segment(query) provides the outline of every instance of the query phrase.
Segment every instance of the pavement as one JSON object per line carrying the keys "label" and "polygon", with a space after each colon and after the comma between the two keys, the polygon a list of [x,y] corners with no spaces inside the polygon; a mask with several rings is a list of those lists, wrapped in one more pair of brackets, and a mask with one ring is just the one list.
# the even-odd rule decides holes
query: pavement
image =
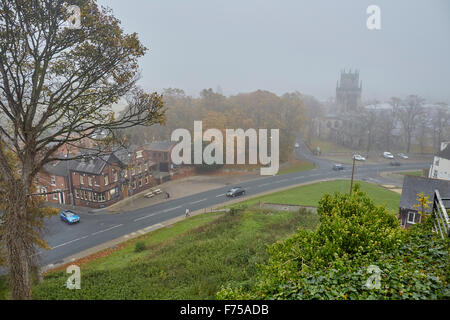
{"label": "pavement", "polygon": [[[295,150],[297,158],[316,163],[316,169],[308,171],[290,173],[278,176],[258,176],[239,177],[239,181],[225,180],[232,177],[214,179],[213,177],[193,178],[184,181],[174,180],[170,187],[175,197],[146,206],[136,200],[134,205],[116,214],[99,213],[95,214],[80,213],[81,220],[78,224],[70,225],[64,223],[57,217],[51,217],[45,221],[46,231],[44,238],[52,249],[47,251],[43,249],[36,256],[41,266],[56,266],[104,248],[116,244],[142,232],[149,232],[170,222],[183,218],[186,208],[196,214],[221,208],[230,201],[225,194],[235,182],[246,189],[246,196],[231,199],[233,203],[263,194],[272,192],[318,181],[338,179],[350,179],[352,171],[350,166],[345,166],[345,170],[339,171],[332,171],[333,162],[326,159],[314,157],[306,147],[302,140],[298,139],[300,147]],[[355,171],[355,179],[380,184],[388,184],[396,188],[402,187],[400,182],[379,175],[382,172],[390,172],[399,171],[399,168],[384,164],[376,164],[370,165],[358,162]],[[402,165],[402,170],[412,171],[421,169],[427,166],[427,162],[416,163],[410,162]],[[199,186],[195,189],[190,187],[193,183]]]}

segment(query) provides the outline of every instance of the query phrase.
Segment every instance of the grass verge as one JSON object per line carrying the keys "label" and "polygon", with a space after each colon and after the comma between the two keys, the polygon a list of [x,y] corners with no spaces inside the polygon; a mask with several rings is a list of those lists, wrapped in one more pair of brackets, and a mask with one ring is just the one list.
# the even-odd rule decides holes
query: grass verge
{"label": "grass verge", "polygon": [[[300,227],[313,230],[318,222],[317,214],[305,211],[271,213],[252,210],[244,210],[235,215],[218,213],[200,215],[181,221],[168,228],[161,229],[129,242],[126,246],[108,255],[81,265],[81,290],[68,290],[63,285],[69,276],[63,271],[54,272],[46,275],[43,283],[33,286],[32,299],[214,299],[216,293],[222,285],[237,284],[248,288],[253,284],[258,264],[264,262],[267,258],[266,246],[293,233]],[[135,248],[139,241],[139,251]]]}
{"label": "grass verge", "polygon": [[[337,180],[335,181],[328,181],[315,183],[308,185],[301,186],[258,197],[238,203],[232,205],[231,207],[238,207],[242,205],[252,206],[260,202],[267,203],[274,203],[309,206],[317,206],[318,202],[325,193],[344,192],[349,192],[350,188],[350,180]],[[388,209],[396,212],[399,206],[401,195],[394,192],[373,184],[361,181],[357,181],[361,184],[361,189],[366,192],[373,199],[376,204],[385,204]]]}

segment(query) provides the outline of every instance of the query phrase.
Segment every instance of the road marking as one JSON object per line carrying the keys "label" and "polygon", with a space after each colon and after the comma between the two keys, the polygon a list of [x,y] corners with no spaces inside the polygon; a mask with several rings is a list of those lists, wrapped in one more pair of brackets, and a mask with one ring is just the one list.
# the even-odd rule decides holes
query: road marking
{"label": "road marking", "polygon": [[217,198],[225,195],[225,192],[224,194],[220,194],[215,197]]}
{"label": "road marking", "polygon": [[180,206],[182,205],[175,207],[167,209],[166,209],[162,212],[166,212],[171,211],[182,207]]}
{"label": "road marking", "polygon": [[52,250],[57,248],[60,247],[64,246],[77,241],[87,238],[89,236],[83,236],[85,237],[78,238],[67,242],[56,246],[52,247]]}
{"label": "road marking", "polygon": [[207,200],[207,198],[193,202],[189,203],[192,204],[196,204]]}
{"label": "road marking", "polygon": [[94,235],[99,234],[113,229],[117,228],[121,226],[123,226],[123,224],[119,224],[121,225],[118,225],[111,227],[107,229],[105,229],[91,234]]}
{"label": "road marking", "polygon": [[160,213],[162,213],[162,211],[158,211],[158,212],[153,213],[146,216],[135,219],[134,222],[135,222],[151,217]]}
{"label": "road marking", "polygon": [[298,177],[296,177],[289,179],[292,180],[297,180],[305,178],[302,176]]}
{"label": "road marking", "polygon": [[271,182],[272,183],[267,183],[259,185],[257,186],[260,187],[267,186],[273,183]]}

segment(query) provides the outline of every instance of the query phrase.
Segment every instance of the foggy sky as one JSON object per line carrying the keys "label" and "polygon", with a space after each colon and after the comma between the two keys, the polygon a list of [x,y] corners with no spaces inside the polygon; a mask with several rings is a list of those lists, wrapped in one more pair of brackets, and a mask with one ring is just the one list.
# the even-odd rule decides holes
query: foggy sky
{"label": "foggy sky", "polygon": [[[141,61],[142,78],[139,84],[148,90],[159,90],[170,87],[183,89],[189,94],[197,96],[201,89],[220,87],[225,95],[254,91],[258,89],[267,90],[280,94],[297,90],[324,99],[334,97],[336,83],[341,69],[359,69],[363,87],[363,99],[386,99],[392,96],[404,97],[409,94],[418,94],[433,102],[441,101],[450,102],[450,0],[339,0],[312,0],[308,1],[290,0],[113,0],[99,0],[100,4],[110,7],[127,32],[136,32],[149,51]],[[381,9],[381,30],[369,31],[366,26],[366,7],[376,3]]]}

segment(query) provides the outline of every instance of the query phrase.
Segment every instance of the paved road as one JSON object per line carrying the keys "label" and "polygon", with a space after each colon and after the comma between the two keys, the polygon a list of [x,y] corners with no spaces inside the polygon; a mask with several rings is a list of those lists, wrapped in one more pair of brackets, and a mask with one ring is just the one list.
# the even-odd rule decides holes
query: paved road
{"label": "paved road", "polygon": [[[229,200],[225,195],[229,187],[223,187],[157,204],[144,208],[121,214],[81,214],[81,220],[79,224],[71,226],[60,221],[59,217],[53,217],[46,222],[47,230],[46,240],[53,250],[47,251],[43,250],[39,253],[41,265],[56,264],[61,263],[63,259],[82,251],[164,221],[183,215],[187,207],[192,211],[219,205]],[[297,156],[316,163],[316,169],[308,171],[269,177],[262,177],[239,184],[245,188],[249,196],[283,187],[330,178],[351,178],[351,167],[347,166],[344,171],[336,172],[331,169],[333,163],[327,160],[316,158],[309,153],[302,141],[298,140],[300,147],[296,150]],[[358,163],[355,174],[355,179],[378,183],[393,183],[380,177],[378,173],[382,171],[417,170],[426,167],[428,163],[411,163],[405,162],[401,168],[389,166],[385,164],[375,165],[366,165]]]}

